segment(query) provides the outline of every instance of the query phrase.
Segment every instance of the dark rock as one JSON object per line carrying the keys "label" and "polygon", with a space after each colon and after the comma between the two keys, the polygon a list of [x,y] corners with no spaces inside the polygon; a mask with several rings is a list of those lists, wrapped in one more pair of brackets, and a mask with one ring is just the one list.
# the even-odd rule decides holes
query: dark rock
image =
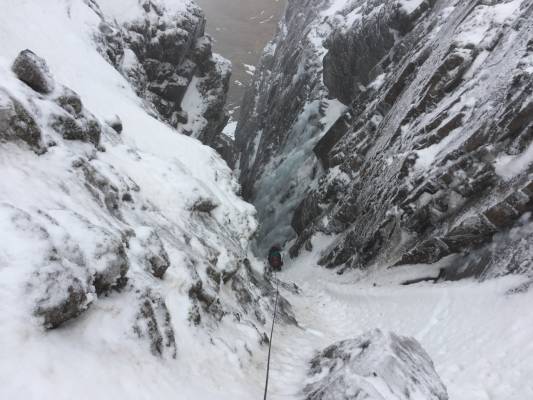
{"label": "dark rock", "polygon": [[32,116],[24,107],[22,104],[12,97],[6,92],[0,89],[0,141],[5,142],[18,141],[20,140],[28,144],[33,150],[40,151],[41,147],[41,130]]}
{"label": "dark rock", "polygon": [[205,288],[202,281],[199,280],[189,288],[189,297],[192,301],[192,307],[190,311],[192,320],[200,322],[201,320],[201,315],[199,309],[196,308],[200,306],[203,311],[219,322],[220,322],[227,312],[223,307],[219,299],[209,290]]}
{"label": "dark rock", "polygon": [[329,153],[332,149],[343,136],[347,133],[350,128],[350,120],[351,118],[349,114],[345,114],[339,118],[339,119],[318,142],[313,149],[313,151],[319,159],[321,161],[322,165],[326,169],[330,167]]}
{"label": "dark rock", "polygon": [[210,199],[206,199],[202,198],[197,200],[191,208],[191,211],[209,214],[218,207],[218,204],[216,204]]}
{"label": "dark rock", "polygon": [[76,119],[66,114],[64,115],[52,115],[50,124],[55,131],[62,135],[65,140],[76,140],[86,142],[98,146],[100,141],[101,133],[101,125],[93,118],[95,117],[89,118],[82,116]]}
{"label": "dark rock", "polygon": [[235,147],[235,143],[233,139],[225,134],[220,134],[214,138],[212,144],[211,142],[211,147],[215,149],[221,156],[226,162],[230,168],[234,168],[237,161],[237,156]]}
{"label": "dark rock", "polygon": [[47,65],[45,61],[30,50],[23,50],[17,57],[12,65],[12,69],[19,79],[24,82],[34,90],[43,94],[50,94],[54,89],[54,81],[50,73]]}
{"label": "dark rock", "polygon": [[153,355],[162,357],[167,354],[174,359],[177,357],[177,349],[174,330],[172,325],[171,316],[164,300],[159,294],[155,294],[151,290],[147,289],[139,298],[139,309],[133,329],[139,338],[145,338],[149,340],[150,344],[150,349]]}
{"label": "dark rock", "polygon": [[[395,2],[379,1],[364,6],[362,21],[358,21],[355,29],[343,29],[335,30],[327,40],[326,47],[329,51],[324,59],[324,81],[333,96],[340,99],[344,104],[349,104],[354,96],[364,87],[370,83],[374,77],[372,73],[380,60],[390,51],[396,42],[394,31],[405,34],[412,28],[412,19]],[[376,7],[383,7],[384,11],[377,13],[372,11]]]}
{"label": "dark rock", "polygon": [[127,202],[132,202],[134,201],[132,196],[131,193],[127,192],[128,193],[124,193],[122,197],[122,201]]}
{"label": "dark rock", "polygon": [[57,299],[58,294],[57,291],[60,285],[55,281],[58,279],[65,279],[65,277],[60,277],[54,274],[45,279],[46,285],[48,286],[47,291],[52,298],[52,295],[55,299],[51,301],[47,299],[40,300],[35,311],[36,316],[43,318],[45,328],[50,329],[57,328],[66,322],[77,317],[86,310],[88,305],[87,290],[86,286],[81,283],[77,278],[72,278],[66,290],[61,298]]}

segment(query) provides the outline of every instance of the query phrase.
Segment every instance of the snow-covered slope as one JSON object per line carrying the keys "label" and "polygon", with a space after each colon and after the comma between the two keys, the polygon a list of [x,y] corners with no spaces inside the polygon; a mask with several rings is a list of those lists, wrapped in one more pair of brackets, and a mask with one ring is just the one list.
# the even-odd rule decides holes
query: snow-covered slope
{"label": "snow-covered slope", "polygon": [[[288,299],[293,305],[302,329],[288,326],[277,330],[273,343],[270,399],[354,399],[358,393],[366,399],[379,400],[397,400],[403,396],[414,400],[431,398],[420,394],[419,389],[434,387],[434,395],[453,400],[525,400],[533,397],[533,383],[530,378],[533,373],[533,316],[529,311],[533,293],[515,291],[527,280],[522,276],[508,276],[479,283],[471,279],[436,284],[425,282],[404,286],[402,282],[421,276],[423,269],[419,266],[407,266],[391,269],[376,268],[366,273],[356,270],[340,276],[317,265],[321,250],[332,240],[322,235],[313,238],[314,250],[288,262],[281,279],[295,282],[301,289],[301,295],[289,295]],[[448,394],[444,396],[438,380],[423,370],[427,363],[421,360],[415,349],[403,352],[401,348],[395,348],[400,355],[391,353],[387,343],[374,347],[380,336],[366,333],[375,329],[413,338],[419,342],[429,357]],[[360,334],[371,346],[363,351],[346,351],[346,345],[339,349],[335,342],[356,343]],[[410,360],[417,360],[414,365],[422,379],[408,379],[409,369],[398,368],[406,358]],[[400,386],[404,389],[411,385],[406,391],[395,392]],[[321,365],[326,367],[317,374],[317,370]],[[405,374],[404,378],[395,378],[399,374]]]}
{"label": "snow-covered slope", "polygon": [[467,275],[488,276],[511,272],[526,272],[530,269],[533,198],[532,162],[533,4],[527,0],[469,1],[433,0],[387,1],[380,0],[290,1],[276,37],[267,48],[255,75],[255,86],[248,92],[236,135],[240,153],[241,180],[245,196],[256,204],[262,225],[259,234],[259,245],[297,238],[290,248],[293,256],[311,248],[311,238],[319,231],[337,238],[324,253],[320,263],[331,268],[365,268],[375,263],[386,265],[436,262],[449,255],[461,255],[448,272],[450,279]]}
{"label": "snow-covered slope", "polygon": [[[247,367],[262,361],[267,313],[271,313],[273,288],[257,272],[257,263],[248,252],[248,243],[256,227],[254,208],[237,197],[239,186],[225,162],[212,149],[164,124],[138,92],[102,51],[101,32],[103,19],[142,17],[145,10],[137,1],[103,1],[100,9],[94,0],[9,1],[3,3],[0,15],[0,325],[0,398],[19,399],[155,399],[203,399],[248,398],[260,389],[248,384]],[[194,6],[185,0],[168,2],[169,11],[159,4],[159,13],[178,11],[186,15]],[[287,321],[292,318],[287,304],[283,303]],[[236,385],[221,390],[229,380]],[[154,2],[140,2],[153,8]]]}

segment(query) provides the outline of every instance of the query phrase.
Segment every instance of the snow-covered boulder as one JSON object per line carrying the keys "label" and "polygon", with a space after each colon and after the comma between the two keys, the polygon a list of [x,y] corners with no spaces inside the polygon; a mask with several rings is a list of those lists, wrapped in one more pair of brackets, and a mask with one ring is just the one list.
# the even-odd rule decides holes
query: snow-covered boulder
{"label": "snow-covered boulder", "polygon": [[51,93],[54,89],[54,82],[51,74],[45,61],[30,50],[26,49],[19,54],[12,65],[12,69],[19,79],[36,91],[40,93],[47,94]]}
{"label": "snow-covered boulder", "polygon": [[432,360],[415,339],[382,332],[376,329],[368,332],[355,339],[346,340],[332,345],[323,350],[312,359],[309,373],[311,377],[304,391],[307,400],[435,400],[448,400],[448,395],[446,389],[434,368]]}

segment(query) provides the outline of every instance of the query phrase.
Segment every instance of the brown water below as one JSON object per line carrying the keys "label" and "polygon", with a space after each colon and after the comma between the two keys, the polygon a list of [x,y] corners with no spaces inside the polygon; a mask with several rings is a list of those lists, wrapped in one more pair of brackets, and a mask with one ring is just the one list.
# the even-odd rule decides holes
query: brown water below
{"label": "brown water below", "polygon": [[238,114],[238,108],[241,103],[244,92],[252,77],[247,71],[245,64],[255,66],[258,62],[265,45],[272,39],[284,8],[285,0],[195,0],[205,12],[207,19],[207,31],[215,40],[214,51],[231,60],[233,64],[232,82],[228,98],[228,110],[235,110],[234,119]]}

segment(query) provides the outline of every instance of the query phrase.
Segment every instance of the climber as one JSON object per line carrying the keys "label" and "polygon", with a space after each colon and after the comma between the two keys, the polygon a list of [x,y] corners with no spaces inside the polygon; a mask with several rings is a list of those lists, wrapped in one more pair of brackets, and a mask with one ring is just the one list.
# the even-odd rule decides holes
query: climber
{"label": "climber", "polygon": [[270,274],[274,271],[278,272],[281,271],[281,267],[283,266],[283,261],[281,252],[281,248],[280,246],[276,244],[271,247],[268,254],[268,260],[267,273]]}

